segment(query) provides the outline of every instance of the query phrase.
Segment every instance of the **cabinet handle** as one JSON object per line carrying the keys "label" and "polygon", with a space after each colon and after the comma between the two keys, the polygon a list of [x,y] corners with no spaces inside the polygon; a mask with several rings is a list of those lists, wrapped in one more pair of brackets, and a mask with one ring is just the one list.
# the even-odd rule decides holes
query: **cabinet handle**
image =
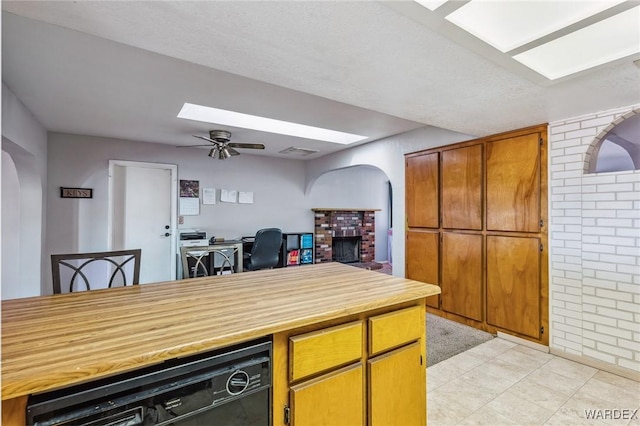
{"label": "cabinet handle", "polygon": [[287,406],[285,406],[284,409],[284,423],[286,424],[290,424],[290,408]]}

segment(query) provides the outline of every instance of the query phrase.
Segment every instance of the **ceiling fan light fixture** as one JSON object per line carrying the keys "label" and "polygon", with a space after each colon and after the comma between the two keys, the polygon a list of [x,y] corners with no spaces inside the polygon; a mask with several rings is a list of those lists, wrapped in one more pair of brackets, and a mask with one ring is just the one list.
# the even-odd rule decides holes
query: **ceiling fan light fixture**
{"label": "ceiling fan light fixture", "polygon": [[209,153],[208,156],[212,158],[216,158],[217,154],[217,148],[212,148]]}
{"label": "ceiling fan light fixture", "polygon": [[226,159],[230,157],[232,155],[227,147],[222,147],[224,148],[220,149],[220,159]]}

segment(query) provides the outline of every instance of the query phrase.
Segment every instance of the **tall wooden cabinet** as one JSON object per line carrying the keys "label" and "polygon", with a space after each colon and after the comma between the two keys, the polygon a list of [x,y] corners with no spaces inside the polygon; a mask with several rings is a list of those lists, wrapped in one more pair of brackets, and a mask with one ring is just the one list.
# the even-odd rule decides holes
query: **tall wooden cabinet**
{"label": "tall wooden cabinet", "polygon": [[[406,234],[406,253],[424,253],[424,256],[406,256],[406,270],[406,277],[427,283],[438,285],[439,281],[439,233],[432,230],[414,229],[409,229]],[[427,298],[426,301],[427,306],[439,308],[440,295],[436,295]]]}
{"label": "tall wooden cabinet", "polygon": [[406,277],[439,285],[443,293],[426,303],[430,312],[491,332],[501,331],[548,345],[547,210],[547,125],[542,125],[406,155]]}
{"label": "tall wooden cabinet", "polygon": [[459,229],[482,230],[482,145],[477,144],[442,151],[441,172],[442,210],[442,227],[448,229]]}
{"label": "tall wooden cabinet", "polygon": [[449,312],[477,321],[482,321],[482,302],[483,240],[482,235],[476,234],[449,232],[445,231],[441,234],[442,258],[441,276],[442,296],[442,310]]}
{"label": "tall wooden cabinet", "polygon": [[412,188],[411,192],[412,196],[406,198],[406,211],[407,223],[410,228],[437,228],[439,223],[439,213],[438,206],[429,201],[438,198],[439,190],[438,179],[439,181],[439,153],[435,152],[433,153],[406,158],[406,186]]}

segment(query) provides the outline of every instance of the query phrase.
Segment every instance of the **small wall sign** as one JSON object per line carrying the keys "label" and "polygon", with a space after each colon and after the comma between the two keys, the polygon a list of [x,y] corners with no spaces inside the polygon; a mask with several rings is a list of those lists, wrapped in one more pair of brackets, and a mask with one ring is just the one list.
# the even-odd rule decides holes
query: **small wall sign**
{"label": "small wall sign", "polygon": [[60,187],[60,198],[93,198],[93,188],[76,188]]}

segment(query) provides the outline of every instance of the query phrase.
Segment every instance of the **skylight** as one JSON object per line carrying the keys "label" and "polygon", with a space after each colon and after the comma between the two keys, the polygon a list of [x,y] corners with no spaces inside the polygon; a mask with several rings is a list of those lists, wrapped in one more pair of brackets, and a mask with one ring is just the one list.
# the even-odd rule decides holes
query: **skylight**
{"label": "skylight", "polygon": [[559,78],[634,54],[640,53],[640,27],[639,22],[640,6],[638,6],[599,22],[515,56],[513,58],[533,69],[551,80]]}
{"label": "skylight", "polygon": [[506,52],[542,37],[623,2],[625,0],[585,1],[541,1],[471,1],[448,15],[446,19],[475,36],[497,48],[502,52]]}
{"label": "skylight", "polygon": [[416,2],[417,2],[423,6],[431,10],[435,10],[443,4],[448,0],[416,0]]}
{"label": "skylight", "polygon": [[627,0],[551,1],[471,0],[467,2],[432,0],[414,0],[432,11],[445,3],[449,4],[447,10],[452,10],[445,19],[547,78],[553,80],[613,61],[640,53],[640,8]]}
{"label": "skylight", "polygon": [[189,103],[185,103],[182,108],[177,117],[181,118],[210,123],[255,130],[328,142],[341,144],[345,145],[364,140],[367,136],[353,134],[279,120],[220,109],[198,105]]}

